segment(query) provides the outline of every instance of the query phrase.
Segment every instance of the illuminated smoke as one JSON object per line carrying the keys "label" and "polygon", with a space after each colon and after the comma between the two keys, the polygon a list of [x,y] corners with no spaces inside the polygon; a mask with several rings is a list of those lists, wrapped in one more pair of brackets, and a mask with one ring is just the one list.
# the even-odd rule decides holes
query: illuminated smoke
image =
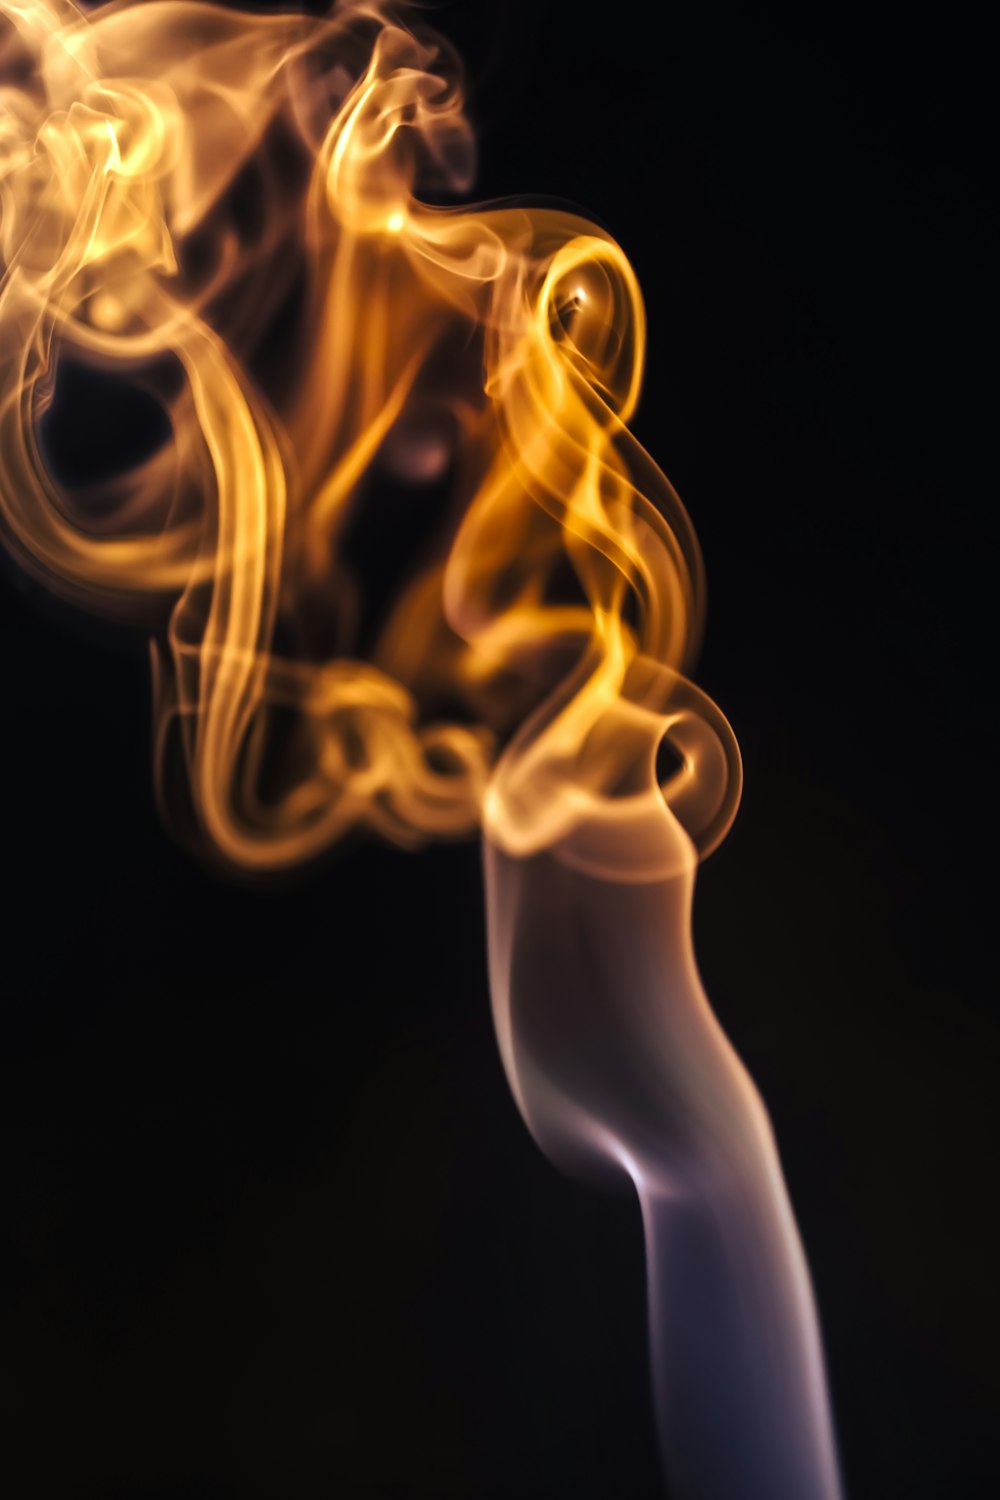
{"label": "illuminated smoke", "polygon": [[[359,826],[406,846],[484,828],[492,993],[500,1049],[519,1108],[545,1151],[572,1170],[631,1177],[642,1205],[648,1251],[653,1360],[665,1459],[678,1495],[807,1499],[839,1493],[809,1284],[764,1110],[704,999],[690,949],[690,905],[696,861],[725,835],[739,798],[739,754],[725,718],[685,677],[698,642],[703,592],[697,540],[677,495],[628,430],[642,380],[645,326],[639,287],[623,251],[595,226],[565,212],[505,205],[452,209],[427,202],[470,187],[474,157],[454,60],[439,38],[409,29],[377,3],[342,4],[327,17],[248,15],[175,0],[81,12],[68,0],[0,0],[7,27],[0,53],[0,510],[6,543],[24,566],[84,607],[143,625],[153,641],[158,789],[165,815],[234,871],[297,866]],[[67,359],[142,385],[164,408],[170,439],[94,493],[55,482],[38,436]],[[448,497],[388,601],[371,615],[351,538],[374,517],[375,564],[389,555],[403,515],[384,499],[396,487],[409,507],[428,489]],[[664,743],[677,764],[661,784],[655,768]]]}

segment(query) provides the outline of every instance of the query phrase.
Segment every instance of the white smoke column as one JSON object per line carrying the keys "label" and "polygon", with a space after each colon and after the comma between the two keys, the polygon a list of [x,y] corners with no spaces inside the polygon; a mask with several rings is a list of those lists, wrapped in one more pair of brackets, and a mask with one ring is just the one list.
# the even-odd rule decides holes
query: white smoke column
{"label": "white smoke column", "polygon": [[645,1236],[655,1410],[670,1493],[682,1500],[834,1500],[841,1495],[817,1322],[807,1269],[784,1185],[770,1123],[757,1090],[716,1020],[700,982],[691,940],[691,908],[697,857],[665,802],[642,795],[613,802],[552,849],[526,857],[508,852],[488,832],[485,847],[491,985],[495,1025],[508,1077],[524,1119],[543,1150],[559,1165],[591,1180],[630,1177],[639,1200]]}

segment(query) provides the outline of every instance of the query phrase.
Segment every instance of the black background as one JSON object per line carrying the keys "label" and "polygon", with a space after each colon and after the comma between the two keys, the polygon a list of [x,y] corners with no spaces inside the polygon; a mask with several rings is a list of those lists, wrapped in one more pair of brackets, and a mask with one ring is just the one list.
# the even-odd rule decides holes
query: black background
{"label": "black background", "polygon": [[[700,679],[732,719],[746,756],[746,800],[732,836],[702,872],[696,911],[698,951],[710,996],[768,1100],[817,1289],[848,1491],[857,1500],[996,1494],[993,1155],[992,659],[987,654],[997,532],[984,439],[993,344],[986,328],[997,216],[987,194],[988,44],[962,10],[643,6],[463,2],[436,17],[467,55],[482,151],[479,194],[557,194],[607,224],[632,257],[647,296],[651,354],[638,431],[685,497],[704,544],[711,596]],[[221,883],[171,844],[151,806],[148,666],[143,646],[57,609],[7,567],[0,581],[6,895],[2,1016],[2,1401],[18,1497],[172,1497],[626,1497],[660,1495],[646,1382],[641,1231],[635,1207],[563,1180],[532,1145],[508,1095],[489,1025],[477,850],[443,847],[414,858],[364,846],[285,888],[256,892]]]}

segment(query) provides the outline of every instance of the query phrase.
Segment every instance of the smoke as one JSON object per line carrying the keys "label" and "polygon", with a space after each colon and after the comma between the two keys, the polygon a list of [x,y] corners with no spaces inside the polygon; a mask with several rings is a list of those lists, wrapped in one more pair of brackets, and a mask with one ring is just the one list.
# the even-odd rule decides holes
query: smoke
{"label": "smoke", "polygon": [[[167,822],[234,873],[301,866],[358,826],[405,846],[484,830],[491,990],[499,1045],[517,1103],[543,1150],[568,1170],[632,1180],[641,1205],[648,1251],[652,1355],[665,1463],[677,1494],[806,1500],[839,1493],[817,1331],[806,1272],[764,1109],[703,996],[691,948],[690,907],[696,862],[725,836],[740,797],[739,751],[725,717],[689,680],[703,613],[703,571],[693,526],[669,482],[628,431],[641,386],[646,331],[641,294],[625,252],[597,227],[563,211],[507,205],[443,208],[428,201],[468,191],[475,161],[455,57],[441,40],[371,1],[342,4],[325,17],[244,14],[180,0],[80,11],[68,0],[0,0],[7,27],[0,54],[0,520],[9,550],[56,592],[148,631],[154,662],[158,794]],[[163,441],[94,492],[56,481],[39,432],[59,411],[59,363],[71,360],[142,386],[163,409]]]}
{"label": "smoke", "polygon": [[486,849],[491,985],[496,1029],[508,1078],[524,1118],[542,1149],[564,1169],[595,1183],[631,1182],[641,1207],[646,1242],[651,1351],[660,1439],[672,1495],[698,1497],[834,1497],[840,1494],[817,1326],[806,1267],[783,1183],[770,1125],[756,1089],[717,1023],[700,983],[690,940],[694,861],[670,874],[635,881],[600,877],[551,852],[513,859],[490,841]]}

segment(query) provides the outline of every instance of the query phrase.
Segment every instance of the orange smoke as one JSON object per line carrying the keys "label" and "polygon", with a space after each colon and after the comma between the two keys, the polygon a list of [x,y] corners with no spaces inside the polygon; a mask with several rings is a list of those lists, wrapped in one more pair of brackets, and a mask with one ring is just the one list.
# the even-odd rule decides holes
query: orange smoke
{"label": "orange smoke", "polygon": [[[23,563],[86,608],[131,617],[153,633],[159,787],[180,748],[201,841],[230,865],[265,870],[309,859],[357,824],[406,846],[486,825],[500,845],[518,854],[563,843],[586,863],[633,873],[691,857],[677,820],[704,849],[722,837],[738,798],[739,758],[725,720],[681,675],[697,643],[703,602],[695,534],[670,485],[626,429],[640,392],[645,330],[639,286],[620,247],[593,226],[564,212],[514,207],[438,208],[420,198],[467,189],[474,155],[453,59],[441,41],[406,30],[376,3],[343,3],[328,17],[250,16],[179,0],[80,11],[68,0],[1,0],[7,23],[0,108],[1,342],[0,507],[8,543]],[[54,483],[37,437],[64,356],[141,380],[167,358],[181,374],[157,389],[170,423],[170,441],[93,497]],[[449,490],[445,518],[361,651],[357,628],[366,582],[353,576],[343,541],[391,473],[413,482],[439,480]],[[278,319],[282,332],[281,376],[253,370],[254,342]],[[667,736],[681,765],[660,793],[654,758]]]}
{"label": "orange smoke", "polygon": [[[590,223],[564,212],[508,206],[444,208],[429,201],[468,189],[474,157],[454,62],[443,42],[407,28],[376,0],[345,0],[326,18],[244,15],[185,0],[110,4],[86,16],[68,0],[0,0],[7,27],[0,58],[0,514],[7,543],[24,565],[83,606],[141,623],[153,639],[158,787],[165,812],[178,817],[171,767],[185,767],[186,803],[202,846],[235,870],[298,865],[359,826],[406,846],[484,828],[493,1014],[505,1066],[522,1114],[548,1153],[575,1170],[625,1173],[638,1193],[646,1232],[658,1425],[677,1494],[704,1500],[838,1500],[839,1483],[812,1295],[765,1110],[703,996],[689,936],[696,859],[724,837],[740,795],[740,758],[726,719],[685,676],[698,642],[704,594],[697,540],[675,492],[629,431],[642,380],[645,328],[640,291],[623,250]],[[39,433],[64,359],[111,371],[155,394],[169,421],[169,440],[94,492],[55,483]],[[378,575],[402,523],[432,492],[443,503],[397,587],[375,608],[351,538],[367,523]],[[677,767],[661,780],[657,760],[665,742]]]}

